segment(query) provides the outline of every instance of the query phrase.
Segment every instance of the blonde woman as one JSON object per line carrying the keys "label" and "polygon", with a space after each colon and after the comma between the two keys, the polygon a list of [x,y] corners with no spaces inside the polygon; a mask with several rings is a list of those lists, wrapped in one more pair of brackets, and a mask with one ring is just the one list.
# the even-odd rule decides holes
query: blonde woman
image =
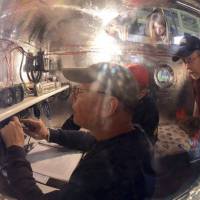
{"label": "blonde woman", "polygon": [[149,18],[148,27],[148,34],[150,37],[152,41],[152,42],[161,43],[167,44],[170,43],[170,37],[169,30],[167,22],[167,20],[162,9],[157,9],[153,11],[148,18]]}

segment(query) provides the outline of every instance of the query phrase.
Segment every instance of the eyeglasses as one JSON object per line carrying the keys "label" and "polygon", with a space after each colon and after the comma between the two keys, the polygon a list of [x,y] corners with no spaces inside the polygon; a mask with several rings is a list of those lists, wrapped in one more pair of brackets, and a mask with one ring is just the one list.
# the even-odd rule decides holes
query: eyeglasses
{"label": "eyeglasses", "polygon": [[75,86],[73,86],[72,89],[72,93],[71,94],[75,97],[77,97],[79,94],[87,92],[91,92],[96,93],[105,94],[105,92],[104,91],[94,90],[89,89],[85,89]]}
{"label": "eyeglasses", "polygon": [[200,55],[196,55],[198,56],[185,58],[182,59],[185,64],[192,64],[196,59],[200,57]]}

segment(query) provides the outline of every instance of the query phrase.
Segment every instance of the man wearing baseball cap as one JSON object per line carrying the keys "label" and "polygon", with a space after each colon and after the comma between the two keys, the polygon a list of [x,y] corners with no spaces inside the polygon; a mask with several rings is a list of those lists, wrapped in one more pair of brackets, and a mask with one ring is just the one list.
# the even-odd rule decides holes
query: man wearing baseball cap
{"label": "man wearing baseball cap", "polygon": [[137,80],[139,88],[139,99],[138,103],[133,112],[133,122],[139,124],[145,131],[152,143],[154,145],[157,140],[157,130],[159,122],[159,113],[155,100],[150,96],[149,91],[149,73],[147,69],[144,65],[140,64],[130,64],[127,66],[136,80]]}
{"label": "man wearing baseball cap", "polygon": [[177,51],[173,57],[172,56],[172,60],[176,62],[177,61],[180,59],[183,61],[186,68],[192,80],[193,90],[195,98],[194,112],[194,116],[200,116],[200,39],[194,36],[189,35],[185,35],[182,39],[180,43],[180,45]]}
{"label": "man wearing baseball cap", "polygon": [[109,200],[113,199],[124,200],[141,200],[147,197],[144,172],[151,172],[151,168],[150,164],[151,158],[151,146],[143,131],[132,125],[132,113],[138,102],[138,86],[136,81],[128,69],[117,64],[105,63],[98,63],[85,68],[72,68],[66,69],[65,76],[70,80],[80,84],[73,90],[73,103],[72,105],[75,123],[84,128],[88,129],[90,136],[88,136],[84,133],[71,134],[62,130],[50,130],[46,128],[43,122],[29,119],[23,121],[24,125],[31,128],[27,133],[38,139],[43,139],[76,149],[82,149],[85,153],[72,175],[68,183],[60,190],[45,194],[43,194],[36,184],[32,176],[31,167],[26,159],[23,147],[24,141],[24,133],[18,118],[15,117],[8,125],[1,129],[1,135],[7,147],[7,156],[8,160],[7,169],[8,176],[11,185],[20,200],[59,200],[63,199],[74,200]]}
{"label": "man wearing baseball cap", "polygon": [[[157,129],[159,122],[159,113],[156,104],[155,100],[149,95],[149,73],[145,66],[141,64],[131,63],[133,64],[129,64],[126,66],[136,80],[138,84],[139,91],[138,98],[139,99],[138,103],[133,112],[133,123],[140,125],[145,131],[153,145],[157,140]],[[67,130],[79,130],[80,128],[81,127],[76,124],[75,124],[73,119],[73,115],[70,116],[64,123],[62,127],[62,129]]]}

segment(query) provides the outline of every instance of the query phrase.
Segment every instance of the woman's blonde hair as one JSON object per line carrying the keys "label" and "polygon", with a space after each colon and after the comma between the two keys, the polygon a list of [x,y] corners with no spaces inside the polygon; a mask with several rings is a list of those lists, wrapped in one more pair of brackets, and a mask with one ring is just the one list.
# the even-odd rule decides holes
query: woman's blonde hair
{"label": "woman's blonde hair", "polygon": [[169,30],[167,21],[165,16],[163,10],[159,9],[160,10],[156,10],[152,12],[149,16],[149,21],[148,25],[149,35],[151,37],[152,41],[157,41],[157,38],[154,27],[154,23],[156,22],[161,25],[165,27],[165,35],[162,40],[165,43],[169,43],[170,41],[169,34]]}

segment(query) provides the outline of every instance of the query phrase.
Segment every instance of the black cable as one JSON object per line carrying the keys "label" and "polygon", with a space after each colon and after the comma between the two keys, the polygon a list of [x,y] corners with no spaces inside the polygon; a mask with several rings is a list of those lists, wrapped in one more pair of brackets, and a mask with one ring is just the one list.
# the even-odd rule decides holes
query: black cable
{"label": "black cable", "polygon": [[20,78],[23,84],[25,85],[24,78],[23,80],[22,73],[22,67],[24,59],[24,53],[22,53],[22,59],[20,65]]}
{"label": "black cable", "polygon": [[40,82],[42,75],[42,71],[30,70],[31,71],[26,71],[27,76],[30,82],[33,82],[34,84],[38,84],[36,83]]}
{"label": "black cable", "polygon": [[41,115],[41,112],[39,106],[37,104],[33,106],[33,108],[34,116],[39,119]]}
{"label": "black cable", "polygon": [[22,75],[23,69],[23,65],[25,53],[26,52],[22,49],[24,48],[20,48],[22,51],[19,50],[19,48],[17,49],[21,52],[19,53],[22,53],[22,59],[20,64],[19,75],[20,73],[20,78],[23,84],[23,88],[24,88],[26,93],[29,94],[30,92],[26,85]]}
{"label": "black cable", "polygon": [[26,72],[27,76],[29,81],[32,82],[31,75],[30,77],[29,72]]}
{"label": "black cable", "polygon": [[42,71],[37,71],[39,70],[35,71],[37,70],[32,70],[30,71],[31,75],[31,78],[33,83],[37,83],[41,81],[40,80],[42,76]]}
{"label": "black cable", "polygon": [[45,115],[48,119],[50,119],[52,114],[50,104],[46,101],[45,100],[42,104],[43,111]]}
{"label": "black cable", "polygon": [[33,84],[38,84],[36,83],[40,82],[42,75],[42,68],[43,67],[39,66],[43,64],[43,59],[42,61],[43,57],[42,58],[43,54],[40,54],[36,56],[33,56],[30,52],[27,56],[26,65],[25,71],[26,71],[28,79],[30,80],[28,81],[35,83]]}

